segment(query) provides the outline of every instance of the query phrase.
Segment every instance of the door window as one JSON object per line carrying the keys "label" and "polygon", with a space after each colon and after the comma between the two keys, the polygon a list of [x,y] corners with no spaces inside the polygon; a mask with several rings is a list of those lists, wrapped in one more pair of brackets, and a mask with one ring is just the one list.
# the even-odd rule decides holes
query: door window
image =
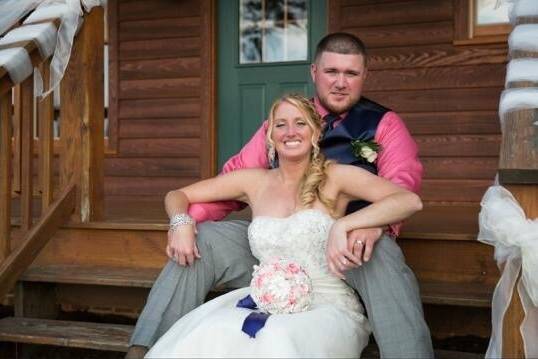
{"label": "door window", "polygon": [[299,61],[308,61],[308,23],[307,0],[240,0],[239,41],[239,64],[254,64]]}

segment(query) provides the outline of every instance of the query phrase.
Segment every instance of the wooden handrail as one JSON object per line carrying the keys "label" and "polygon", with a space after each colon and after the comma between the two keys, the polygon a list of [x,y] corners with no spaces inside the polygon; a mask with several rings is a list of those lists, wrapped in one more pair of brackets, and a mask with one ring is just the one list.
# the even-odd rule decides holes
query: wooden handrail
{"label": "wooden handrail", "polygon": [[[0,299],[8,292],[19,277],[37,257],[40,251],[59,228],[70,220],[87,221],[100,218],[103,211],[103,168],[104,156],[103,75],[104,28],[102,7],[95,7],[85,17],[84,22],[74,40],[72,53],[61,86],[65,101],[61,102],[61,119],[63,148],[60,154],[60,195],[53,202],[53,169],[54,147],[53,128],[54,110],[51,96],[37,103],[37,115],[39,122],[39,145],[34,145],[34,78],[32,74],[15,87],[5,69],[0,68],[0,198]],[[20,194],[22,244],[10,254],[11,216],[12,194]],[[33,66],[42,66],[44,85],[48,89],[50,58],[43,58],[35,42],[31,40],[20,44],[28,51]],[[39,166],[38,186],[41,191],[41,216],[34,225],[32,212],[33,202],[33,171],[34,147],[38,150]],[[12,111],[14,120],[12,129],[11,123]],[[14,94],[14,107],[10,104]],[[12,151],[12,135],[15,141]]]}
{"label": "wooden handrail", "polygon": [[76,185],[72,182],[58,197],[50,206],[43,216],[35,225],[24,237],[21,245],[14,251],[9,256],[0,266],[0,299],[10,291],[20,276],[36,258],[40,251],[47,243],[61,225],[67,222],[76,205]]}

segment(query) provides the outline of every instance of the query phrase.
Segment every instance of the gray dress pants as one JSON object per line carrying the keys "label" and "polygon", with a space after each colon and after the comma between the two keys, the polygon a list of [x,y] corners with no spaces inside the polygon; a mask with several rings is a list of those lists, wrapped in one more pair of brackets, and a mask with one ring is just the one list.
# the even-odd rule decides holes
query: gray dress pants
{"label": "gray dress pants", "polygon": [[[253,267],[257,262],[250,250],[247,235],[248,221],[237,221],[209,222],[198,225],[197,244],[202,258],[189,267],[182,267],[172,261],[168,261],[152,288],[145,306],[139,318],[129,344],[150,347],[181,317],[203,303],[208,292],[215,287],[236,288],[249,286]],[[429,330],[424,320],[417,282],[411,270],[406,264],[399,246],[389,236],[384,236],[376,244],[371,260],[360,267],[345,273],[348,284],[358,292],[366,307],[367,315],[383,358],[434,358]]]}

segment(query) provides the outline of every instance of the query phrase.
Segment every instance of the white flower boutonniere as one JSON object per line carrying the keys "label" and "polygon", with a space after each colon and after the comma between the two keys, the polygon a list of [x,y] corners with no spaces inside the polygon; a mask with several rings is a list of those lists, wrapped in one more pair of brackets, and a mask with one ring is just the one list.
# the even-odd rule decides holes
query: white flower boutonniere
{"label": "white flower boutonniere", "polygon": [[381,149],[380,145],[374,141],[367,141],[355,140],[351,142],[352,149],[354,154],[357,158],[361,158],[365,160],[370,163],[372,163],[378,158],[378,153]]}

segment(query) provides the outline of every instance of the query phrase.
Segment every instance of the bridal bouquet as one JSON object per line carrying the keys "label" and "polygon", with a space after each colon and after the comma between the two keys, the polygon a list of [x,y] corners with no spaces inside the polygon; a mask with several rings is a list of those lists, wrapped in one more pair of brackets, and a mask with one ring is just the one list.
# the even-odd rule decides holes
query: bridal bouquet
{"label": "bridal bouquet", "polygon": [[254,271],[251,283],[251,297],[257,305],[259,309],[272,314],[296,313],[308,310],[311,302],[312,285],[310,278],[303,268],[296,262],[289,260],[278,258],[258,266],[254,266]]}

